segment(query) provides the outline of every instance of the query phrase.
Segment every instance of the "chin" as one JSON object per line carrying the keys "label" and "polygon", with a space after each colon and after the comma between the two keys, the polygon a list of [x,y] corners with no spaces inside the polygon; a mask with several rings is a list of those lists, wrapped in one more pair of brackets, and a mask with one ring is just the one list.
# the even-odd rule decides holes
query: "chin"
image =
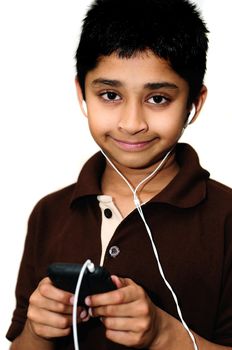
{"label": "chin", "polygon": [[142,154],[138,154],[136,155],[131,155],[127,156],[115,157],[110,155],[110,158],[114,161],[116,166],[118,165],[118,166],[130,169],[144,169],[148,168],[152,166],[157,162],[160,160],[158,158],[157,160],[152,157],[151,159],[144,159],[144,157]]}

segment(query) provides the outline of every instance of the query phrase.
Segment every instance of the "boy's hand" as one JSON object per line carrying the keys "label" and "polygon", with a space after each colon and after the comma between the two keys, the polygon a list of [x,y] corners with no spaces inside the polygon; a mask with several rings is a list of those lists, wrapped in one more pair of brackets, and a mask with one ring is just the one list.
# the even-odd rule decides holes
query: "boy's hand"
{"label": "boy's hand", "polygon": [[112,275],[112,279],[118,289],[114,291],[102,294],[87,297],[85,301],[90,308],[90,315],[94,317],[100,317],[106,328],[106,337],[112,341],[129,347],[140,348],[148,347],[154,340],[158,331],[158,326],[156,308],[142,288],[136,284],[130,279],[123,279]]}
{"label": "boy's hand", "polygon": [[[28,321],[28,325],[32,333],[35,335],[45,339],[50,339],[56,337],[61,337],[66,336],[71,332],[72,318],[72,312],[73,308],[72,303],[73,296],[71,293],[58,289],[52,285],[51,280],[46,276],[39,284],[37,288],[31,296],[29,301],[28,314],[27,313]],[[87,312],[79,307],[78,312],[78,321],[84,321],[87,317]]]}

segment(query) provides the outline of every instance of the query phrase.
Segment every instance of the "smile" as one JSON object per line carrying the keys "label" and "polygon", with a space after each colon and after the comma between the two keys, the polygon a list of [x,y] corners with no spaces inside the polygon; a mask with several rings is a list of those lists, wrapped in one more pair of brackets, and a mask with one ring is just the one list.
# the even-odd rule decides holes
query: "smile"
{"label": "smile", "polygon": [[120,140],[113,138],[112,137],[113,142],[121,149],[127,151],[140,151],[145,149],[149,147],[154,140],[154,139],[146,141],[133,141],[135,142]]}

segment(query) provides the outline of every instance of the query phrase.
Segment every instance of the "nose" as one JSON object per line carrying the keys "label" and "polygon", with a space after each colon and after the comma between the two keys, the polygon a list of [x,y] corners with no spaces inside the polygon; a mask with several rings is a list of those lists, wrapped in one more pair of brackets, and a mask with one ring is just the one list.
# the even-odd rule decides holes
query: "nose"
{"label": "nose", "polygon": [[121,111],[121,115],[118,127],[122,133],[123,132],[126,134],[134,135],[139,133],[143,133],[147,131],[148,130],[148,126],[144,113],[142,106],[138,103],[132,102],[127,102],[123,107]]}

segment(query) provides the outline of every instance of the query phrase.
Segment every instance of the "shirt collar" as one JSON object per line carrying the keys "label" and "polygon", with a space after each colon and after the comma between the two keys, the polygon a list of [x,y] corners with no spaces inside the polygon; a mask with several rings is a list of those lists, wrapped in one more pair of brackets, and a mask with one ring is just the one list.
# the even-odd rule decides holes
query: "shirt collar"
{"label": "shirt collar", "polygon": [[91,157],[84,165],[80,173],[76,184],[74,190],[71,200],[71,205],[73,205],[75,201],[82,197],[89,196],[96,196],[102,194],[101,187],[101,179],[105,168],[106,162],[105,158],[101,152],[98,152]]}
{"label": "shirt collar", "polygon": [[[164,203],[183,208],[193,207],[201,202],[206,197],[206,181],[209,177],[209,173],[200,166],[198,156],[192,147],[187,144],[179,143],[176,147],[176,158],[180,168],[179,172],[173,180],[157,195],[147,203]],[[101,187],[101,179],[107,162],[101,152],[98,152],[86,162],[81,171],[74,189],[70,204],[73,205],[80,198],[88,196],[95,196],[102,194]]]}
{"label": "shirt collar", "polygon": [[197,154],[191,146],[187,144],[177,144],[176,149],[176,159],[180,169],[179,173],[176,176],[160,193],[151,200],[153,202],[160,202],[169,204],[177,207],[184,208],[192,207],[198,204],[205,199],[206,195],[206,182],[209,177],[209,172],[204,169],[200,166],[199,159]]}

